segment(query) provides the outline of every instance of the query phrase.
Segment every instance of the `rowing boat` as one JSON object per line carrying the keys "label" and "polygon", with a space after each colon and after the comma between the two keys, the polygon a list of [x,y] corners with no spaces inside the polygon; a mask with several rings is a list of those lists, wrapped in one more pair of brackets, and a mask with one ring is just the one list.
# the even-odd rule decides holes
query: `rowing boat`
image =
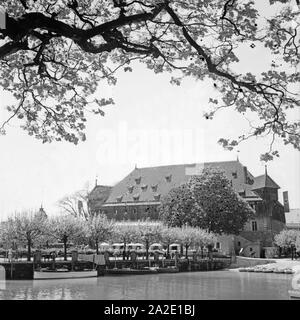
{"label": "rowing boat", "polygon": [[97,271],[95,270],[81,271],[72,271],[60,270],[56,270],[54,271],[34,271],[34,280],[40,280],[61,279],[65,279],[84,278],[97,277]]}

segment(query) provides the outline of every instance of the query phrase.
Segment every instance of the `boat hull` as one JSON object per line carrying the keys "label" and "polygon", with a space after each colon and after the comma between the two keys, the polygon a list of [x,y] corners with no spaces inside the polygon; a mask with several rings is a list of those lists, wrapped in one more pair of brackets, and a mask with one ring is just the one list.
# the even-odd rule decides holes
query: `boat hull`
{"label": "boat hull", "polygon": [[97,277],[97,271],[93,270],[94,271],[79,271],[59,272],[50,272],[40,271],[42,272],[36,271],[34,273],[34,280],[41,280],[60,279],[65,279],[84,278]]}
{"label": "boat hull", "polygon": [[295,299],[300,300],[300,290],[289,290],[289,294],[291,299]]}
{"label": "boat hull", "polygon": [[159,268],[157,269],[158,273],[177,273],[179,272],[179,268]]}
{"label": "boat hull", "polygon": [[104,271],[104,275],[132,275],[149,274],[156,274],[158,273],[157,270],[141,269],[107,269],[105,270]]}

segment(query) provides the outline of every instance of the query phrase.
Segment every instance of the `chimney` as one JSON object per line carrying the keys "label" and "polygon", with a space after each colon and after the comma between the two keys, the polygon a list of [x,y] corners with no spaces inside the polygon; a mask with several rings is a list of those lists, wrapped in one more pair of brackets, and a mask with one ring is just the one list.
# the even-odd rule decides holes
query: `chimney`
{"label": "chimney", "polygon": [[83,202],[80,200],[78,200],[78,211],[80,215],[81,215],[83,208]]}
{"label": "chimney", "polygon": [[5,30],[6,28],[6,12],[4,8],[5,7],[0,6],[0,29]]}
{"label": "chimney", "polygon": [[244,173],[244,183],[247,184],[248,182],[248,174],[247,167],[245,166],[243,167]]}
{"label": "chimney", "polygon": [[283,194],[284,210],[284,212],[288,212],[290,211],[289,206],[288,191],[284,191]]}

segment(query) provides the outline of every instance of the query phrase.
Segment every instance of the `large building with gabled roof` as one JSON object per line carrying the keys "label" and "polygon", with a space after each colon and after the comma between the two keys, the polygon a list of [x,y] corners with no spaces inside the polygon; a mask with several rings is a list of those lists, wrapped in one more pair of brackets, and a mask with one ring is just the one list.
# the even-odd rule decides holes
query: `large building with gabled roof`
{"label": "large building with gabled roof", "polygon": [[[264,174],[254,177],[244,165],[238,160],[234,161],[212,162],[173,165],[139,168],[135,167],[127,176],[114,186],[112,187],[106,200],[99,205],[91,208],[95,213],[99,212],[103,212],[110,218],[118,220],[143,220],[147,218],[154,220],[159,219],[158,208],[161,202],[161,198],[165,195],[173,188],[188,181],[191,176],[200,174],[204,167],[217,167],[224,171],[234,190],[248,202],[255,209],[256,213],[255,218],[247,222],[241,235],[249,242],[259,242],[263,246],[272,246],[273,236],[285,227],[285,222],[284,207],[278,200],[278,192],[279,186],[268,174],[266,169]],[[94,189],[90,196],[95,199],[94,193],[98,190]]]}

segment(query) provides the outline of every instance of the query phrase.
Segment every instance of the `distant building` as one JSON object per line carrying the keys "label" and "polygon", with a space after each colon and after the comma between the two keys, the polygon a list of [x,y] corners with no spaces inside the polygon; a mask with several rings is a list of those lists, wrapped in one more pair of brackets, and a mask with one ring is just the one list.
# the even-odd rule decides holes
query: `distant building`
{"label": "distant building", "polygon": [[292,230],[300,230],[300,208],[296,209],[290,209],[290,211],[285,213],[286,224],[286,228]]}
{"label": "distant building", "polygon": [[102,206],[108,198],[111,192],[112,188],[111,186],[99,185],[98,185],[96,180],[96,184],[93,190],[89,193],[88,197],[88,201],[87,204],[89,209],[92,213],[96,213],[101,212],[102,208]]}
{"label": "distant building", "polygon": [[36,216],[38,216],[40,218],[47,219],[48,217],[42,205],[41,206],[39,210],[38,212],[37,210]]}
{"label": "distant building", "polygon": [[[136,168],[122,180],[109,190],[109,195],[105,201],[92,207],[91,210],[95,212],[103,212],[110,218],[118,220],[142,220],[149,218],[156,221],[159,217],[158,207],[161,202],[161,198],[165,195],[172,189],[188,181],[191,176],[201,174],[202,169],[208,167],[218,167],[224,171],[234,190],[249,203],[251,207],[255,209],[256,213],[255,217],[246,223],[244,230],[240,235],[239,239],[235,238],[234,243],[234,247],[227,244],[223,244],[224,252],[228,253],[234,249],[237,252],[246,245],[253,244],[257,251],[261,251],[261,247],[272,247],[274,234],[280,232],[285,226],[284,206],[278,201],[278,189],[280,188],[268,174],[266,169],[263,175],[255,177],[237,160],[238,161],[216,162],[162,166],[141,168]],[[251,253],[253,248],[249,247],[249,255],[259,256],[260,252]],[[92,190],[92,195],[94,203],[97,198],[97,191]],[[222,242],[216,245],[221,252],[222,250]]]}

